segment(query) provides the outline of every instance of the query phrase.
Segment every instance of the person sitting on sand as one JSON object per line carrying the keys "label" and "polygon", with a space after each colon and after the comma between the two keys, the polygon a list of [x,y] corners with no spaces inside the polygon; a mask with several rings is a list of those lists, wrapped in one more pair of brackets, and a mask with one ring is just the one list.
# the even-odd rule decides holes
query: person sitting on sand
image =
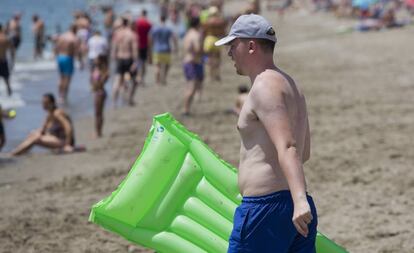
{"label": "person sitting on sand", "polygon": [[68,114],[57,106],[54,95],[50,93],[43,94],[42,102],[44,110],[48,112],[42,128],[34,131],[15,149],[11,153],[11,155],[16,156],[21,155],[29,151],[33,146],[37,145],[54,150],[62,151],[65,153],[70,153],[75,151],[75,146],[74,129],[70,118]]}

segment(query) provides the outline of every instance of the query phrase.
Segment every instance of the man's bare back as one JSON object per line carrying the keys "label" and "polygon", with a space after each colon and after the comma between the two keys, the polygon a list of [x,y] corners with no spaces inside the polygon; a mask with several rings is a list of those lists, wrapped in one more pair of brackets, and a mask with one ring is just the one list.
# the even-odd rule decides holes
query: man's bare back
{"label": "man's bare back", "polygon": [[183,39],[184,57],[184,62],[190,62],[201,63],[202,50],[201,35],[198,31],[194,29],[190,29]]}
{"label": "man's bare back", "polygon": [[0,60],[3,60],[7,59],[6,56],[7,51],[10,49],[10,43],[7,37],[4,32],[0,32]]}
{"label": "man's bare back", "polygon": [[[279,113],[287,112],[291,127],[291,131],[294,135],[293,137],[296,141],[296,148],[302,162],[306,161],[309,157],[309,127],[304,95],[298,89],[293,79],[279,70],[269,70],[269,69],[258,75],[255,80],[240,113],[238,121],[238,127],[241,137],[241,145],[239,171],[239,184],[240,190],[243,196],[258,196],[282,190],[288,190],[289,186],[280,166],[276,152],[274,141],[266,129],[273,126],[265,126],[263,122],[276,123],[278,122]],[[263,117],[267,119],[259,119],[259,115]]]}
{"label": "man's bare back", "polygon": [[77,53],[79,49],[80,45],[80,41],[73,32],[69,31],[59,36],[59,37],[56,44],[56,54],[59,55],[66,55],[72,57],[74,57]]}
{"label": "man's bare back", "polygon": [[43,37],[44,35],[44,22],[41,20],[39,19],[33,23],[32,30],[35,37]]}
{"label": "man's bare back", "polygon": [[116,32],[114,36],[113,44],[115,57],[117,59],[137,59],[138,56],[136,36],[132,30],[128,27],[120,27]]}

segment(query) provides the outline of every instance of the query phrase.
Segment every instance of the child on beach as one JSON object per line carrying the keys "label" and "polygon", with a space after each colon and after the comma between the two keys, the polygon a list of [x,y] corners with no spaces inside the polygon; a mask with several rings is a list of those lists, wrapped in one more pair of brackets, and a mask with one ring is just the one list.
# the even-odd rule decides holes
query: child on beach
{"label": "child on beach", "polygon": [[103,113],[105,102],[107,95],[105,88],[104,89],[105,84],[109,78],[108,61],[107,56],[103,55],[99,55],[95,60],[94,66],[91,73],[90,81],[94,95],[95,120],[95,138],[98,138],[102,136],[103,121],[104,121]]}

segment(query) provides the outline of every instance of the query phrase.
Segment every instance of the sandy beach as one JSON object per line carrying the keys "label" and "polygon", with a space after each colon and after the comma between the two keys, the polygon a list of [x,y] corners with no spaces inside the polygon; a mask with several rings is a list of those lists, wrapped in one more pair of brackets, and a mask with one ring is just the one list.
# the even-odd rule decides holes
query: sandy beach
{"label": "sandy beach", "polygon": [[[414,175],[412,168],[414,161],[414,84],[413,59],[414,45],[412,38],[414,25],[399,29],[365,33],[338,33],[338,27],[352,25],[352,21],[336,19],[332,14],[289,11],[282,20],[275,14],[264,11],[263,15],[274,24],[278,40],[275,59],[279,67],[291,74],[303,91],[307,99],[311,127],[312,149],[310,161],[305,164],[308,188],[316,203],[319,215],[319,230],[351,252],[414,253],[414,200]],[[107,110],[103,138],[94,141],[90,138],[93,128],[93,118],[85,118],[75,122],[77,140],[88,147],[87,152],[64,155],[38,153],[16,158],[0,158],[0,253],[63,252],[154,252],[129,243],[124,239],[88,222],[90,207],[113,191],[127,174],[131,165],[140,152],[154,115],[168,111],[192,131],[196,133],[225,160],[237,167],[240,143],[236,127],[236,117],[225,112],[233,106],[237,93],[237,85],[250,83],[248,78],[237,76],[230,60],[225,58],[222,68],[222,83],[213,83],[207,77],[202,98],[193,105],[194,117],[181,118],[180,111],[184,81],[178,56],[172,68],[167,86],[161,87],[153,85],[153,67],[149,70],[147,86],[138,88],[135,107]]]}

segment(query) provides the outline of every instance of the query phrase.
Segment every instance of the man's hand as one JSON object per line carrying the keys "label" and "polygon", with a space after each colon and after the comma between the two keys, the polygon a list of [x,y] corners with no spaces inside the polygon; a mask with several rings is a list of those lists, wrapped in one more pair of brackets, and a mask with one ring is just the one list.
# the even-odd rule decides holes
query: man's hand
{"label": "man's hand", "polygon": [[302,236],[307,237],[309,230],[308,231],[308,226],[311,222],[313,218],[310,208],[309,204],[305,198],[304,200],[300,200],[299,202],[294,204],[294,211],[292,220],[297,230]]}

